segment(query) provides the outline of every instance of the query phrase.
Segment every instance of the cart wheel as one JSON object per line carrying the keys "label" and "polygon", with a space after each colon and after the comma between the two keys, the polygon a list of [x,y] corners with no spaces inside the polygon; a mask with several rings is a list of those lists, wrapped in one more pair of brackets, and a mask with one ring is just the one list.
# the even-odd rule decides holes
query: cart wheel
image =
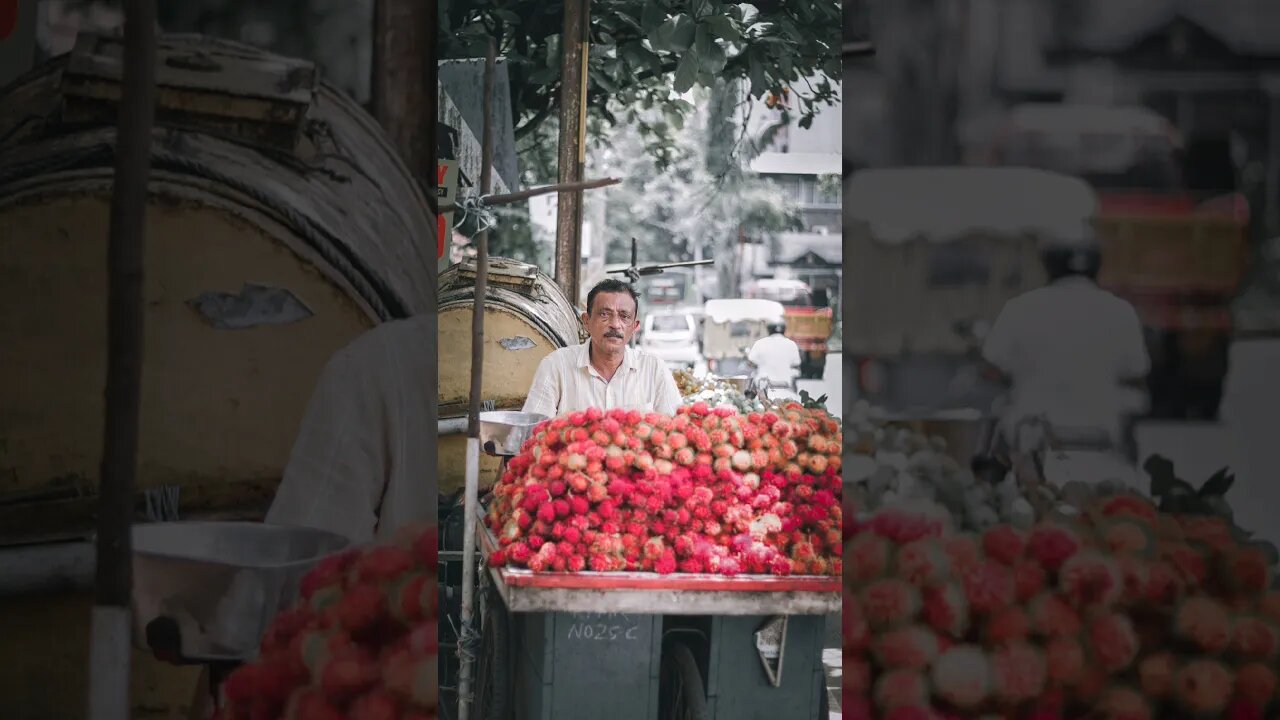
{"label": "cart wheel", "polygon": [[511,699],[512,677],[512,654],[510,648],[510,636],[507,612],[500,602],[493,601],[492,596],[486,593],[487,598],[478,654],[476,662],[475,683],[474,687],[475,717],[481,720],[509,720],[512,715]]}
{"label": "cart wheel", "polygon": [[710,720],[702,677],[693,654],[685,644],[677,642],[672,644],[663,659],[661,671],[666,692],[663,713],[659,716],[664,720]]}

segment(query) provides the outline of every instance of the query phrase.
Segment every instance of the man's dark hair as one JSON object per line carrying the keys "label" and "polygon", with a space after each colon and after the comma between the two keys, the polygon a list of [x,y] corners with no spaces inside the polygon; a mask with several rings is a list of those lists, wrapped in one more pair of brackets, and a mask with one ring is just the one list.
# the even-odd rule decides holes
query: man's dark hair
{"label": "man's dark hair", "polygon": [[1101,267],[1101,253],[1096,249],[1051,248],[1043,252],[1042,257],[1049,279],[1053,281],[1072,276],[1082,276],[1096,281]]}
{"label": "man's dark hair", "polygon": [[768,332],[771,334],[785,334],[786,327],[785,323],[775,322],[770,322],[767,326]]}
{"label": "man's dark hair", "polygon": [[609,278],[599,282],[589,291],[587,299],[587,313],[590,314],[593,310],[593,303],[596,296],[601,293],[625,293],[631,296],[636,307],[636,312],[638,316],[638,306],[639,294],[630,284],[617,279]]}

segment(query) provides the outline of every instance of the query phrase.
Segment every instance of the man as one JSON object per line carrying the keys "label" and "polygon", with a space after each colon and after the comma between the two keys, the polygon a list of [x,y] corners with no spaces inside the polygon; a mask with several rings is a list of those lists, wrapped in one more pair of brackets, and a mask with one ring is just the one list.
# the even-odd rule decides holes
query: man
{"label": "man", "polygon": [[1096,236],[1091,233],[1081,242],[1054,241],[1041,254],[1051,283],[1007,302],[985,341],[983,354],[1000,378],[1012,385],[1011,403],[1002,423],[1007,441],[1016,444],[1015,427],[1023,419],[1042,415],[1052,427],[1105,431],[1118,449],[1125,448],[1126,387],[1141,386],[1150,367],[1141,322],[1130,303],[1098,287],[1096,280],[1102,262]]}
{"label": "man", "polygon": [[266,518],[267,523],[325,529],[345,536],[357,543],[391,538],[397,530],[411,523],[432,521],[436,512],[435,464],[429,446],[435,442],[436,428],[429,425],[429,403],[436,401],[433,362],[436,340],[425,315],[385,323],[361,335],[331,358],[324,370],[307,409],[280,486]]}
{"label": "man", "polygon": [[768,328],[769,335],[757,341],[748,352],[748,360],[757,367],[761,375],[767,379],[771,387],[786,387],[794,390],[802,359],[798,344],[784,335],[785,327],[784,323],[769,323]]}
{"label": "man", "polygon": [[542,360],[537,369],[523,411],[553,417],[594,407],[605,410],[620,408],[673,415],[682,401],[673,376],[659,358],[628,346],[640,326],[638,311],[638,295],[630,285],[615,279],[607,279],[592,287],[587,298],[587,310],[581,319],[590,336],[588,342],[556,350]]}

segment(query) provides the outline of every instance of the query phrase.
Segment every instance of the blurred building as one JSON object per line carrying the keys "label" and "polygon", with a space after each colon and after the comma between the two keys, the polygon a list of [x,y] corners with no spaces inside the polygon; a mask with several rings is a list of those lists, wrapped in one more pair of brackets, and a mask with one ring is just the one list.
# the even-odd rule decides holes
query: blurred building
{"label": "blurred building", "polygon": [[971,9],[967,38],[969,67],[977,73],[965,87],[972,120],[981,126],[981,110],[1013,102],[1036,101],[1146,106],[1171,121],[1186,143],[1186,178],[1191,190],[1246,192],[1271,235],[1280,232],[1280,60],[1280,4],[1240,0],[969,0]]}
{"label": "blurred building", "polygon": [[[770,105],[768,99],[753,100],[749,127],[754,134],[770,127],[774,128],[769,140],[751,162],[751,170],[774,182],[800,214],[802,226],[798,231],[780,233],[767,247],[756,248],[748,256],[753,277],[803,280],[815,290],[823,289],[832,297],[838,295],[842,257],[842,224],[840,182],[842,172],[843,128],[844,113],[841,102],[821,108],[807,128],[803,126],[790,98]],[[833,81],[838,93],[843,94],[840,81]],[[818,79],[809,79],[815,86]]]}
{"label": "blurred building", "polygon": [[1280,234],[1280,3],[1249,0],[940,0],[849,2],[868,17],[865,25],[876,48],[875,58],[846,62],[845,85],[865,110],[846,114],[867,123],[880,116],[881,133],[866,130],[844,140],[851,166],[950,164],[972,160],[961,151],[979,144],[998,129],[1002,116],[1012,105],[1029,102],[1144,107],[1168,119],[1185,142],[1186,178],[1190,190],[1246,193],[1269,235]]}

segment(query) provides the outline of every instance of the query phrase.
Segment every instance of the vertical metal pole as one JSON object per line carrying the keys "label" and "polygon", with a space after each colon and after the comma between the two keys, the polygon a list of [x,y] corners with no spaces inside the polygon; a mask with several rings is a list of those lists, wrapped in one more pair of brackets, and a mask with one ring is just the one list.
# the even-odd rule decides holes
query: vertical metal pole
{"label": "vertical metal pole", "polygon": [[[587,73],[588,0],[564,0],[562,73],[560,97],[558,163],[558,183],[579,182],[582,178],[582,168],[585,158],[585,108]],[[575,305],[578,301],[581,254],[582,190],[558,192],[555,279]]]}
{"label": "vertical metal pole", "polygon": [[[463,629],[458,651],[460,662],[458,699],[459,720],[468,720],[470,715],[473,657],[465,642],[472,633],[471,624],[475,616],[474,601],[476,578],[475,550],[478,501],[478,481],[480,457],[479,418],[482,397],[484,324],[484,304],[487,292],[488,230],[482,230],[477,237],[477,271],[472,329],[471,385],[464,495],[464,533],[461,623]],[[486,58],[484,81],[481,181],[480,188],[482,196],[490,193],[493,153],[492,102],[496,56],[496,42],[491,37]]]}
{"label": "vertical metal pole", "polygon": [[96,543],[95,605],[92,612],[88,717],[97,720],[126,720],[130,715],[130,612],[132,581],[131,530],[137,458],[144,316],[144,242],[151,139],[155,101],[156,13],[154,0],[126,0],[121,95],[117,132],[115,166],[109,225],[108,269],[108,362],[105,395],[104,439]]}
{"label": "vertical metal pole", "polygon": [[1268,161],[1266,165],[1265,190],[1264,224],[1267,233],[1265,237],[1272,237],[1280,232],[1280,82],[1269,86],[1268,107],[1268,145],[1267,149]]}

